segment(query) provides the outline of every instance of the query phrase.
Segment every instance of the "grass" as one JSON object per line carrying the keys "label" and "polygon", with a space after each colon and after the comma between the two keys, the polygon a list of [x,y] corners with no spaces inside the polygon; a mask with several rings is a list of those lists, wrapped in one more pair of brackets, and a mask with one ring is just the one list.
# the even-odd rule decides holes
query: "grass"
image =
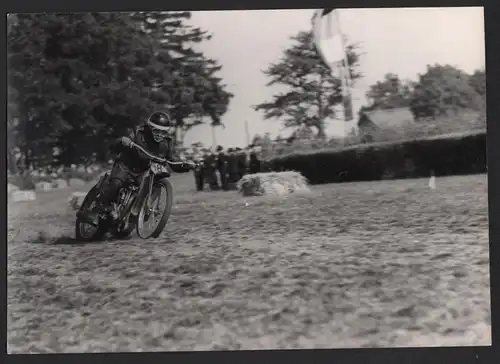
{"label": "grass", "polygon": [[59,191],[40,195],[38,203],[12,205],[9,209],[9,227],[18,234],[12,234],[8,247],[8,353],[201,350],[467,345],[491,345],[490,314],[487,190],[486,175],[437,179],[437,191],[430,190],[425,179],[314,186],[311,194],[304,196],[242,198],[236,191],[194,193],[192,174],[174,177],[177,196],[173,214],[162,236],[155,240],[143,241],[136,239],[82,245],[72,240],[74,215],[66,206],[67,194]]}

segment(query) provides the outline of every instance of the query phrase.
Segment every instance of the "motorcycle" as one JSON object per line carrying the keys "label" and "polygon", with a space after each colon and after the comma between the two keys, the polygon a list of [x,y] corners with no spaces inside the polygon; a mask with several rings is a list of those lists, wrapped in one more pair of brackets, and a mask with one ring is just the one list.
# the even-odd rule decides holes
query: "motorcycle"
{"label": "motorcycle", "polygon": [[[109,172],[103,175],[87,194],[78,210],[75,226],[75,234],[77,239],[83,241],[91,241],[102,240],[109,233],[116,238],[123,239],[129,237],[135,229],[138,236],[143,239],[156,238],[160,236],[170,216],[173,203],[173,188],[169,178],[171,174],[167,166],[190,162],[173,162],[154,156],[135,143],[134,147],[138,149],[150,159],[150,167],[138,179],[137,183],[128,183],[119,190],[117,201],[111,204],[113,219],[104,219],[100,218],[97,227],[77,217],[82,211],[94,211],[103,186],[109,181]],[[146,226],[150,221],[150,217],[154,217],[158,214],[159,218],[158,223],[149,231]],[[159,199],[164,191],[166,196],[164,208],[159,207]]]}

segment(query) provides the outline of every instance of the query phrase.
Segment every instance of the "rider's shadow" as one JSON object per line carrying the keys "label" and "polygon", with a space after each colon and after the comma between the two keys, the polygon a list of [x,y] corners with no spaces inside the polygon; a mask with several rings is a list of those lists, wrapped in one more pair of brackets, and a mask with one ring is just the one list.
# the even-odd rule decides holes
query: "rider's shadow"
{"label": "rider's shadow", "polygon": [[109,236],[104,239],[97,241],[87,242],[89,241],[78,240],[74,237],[64,236],[53,239],[49,242],[46,242],[52,245],[75,245],[73,246],[82,245],[92,245],[111,243],[122,242],[133,241],[136,236],[130,236],[126,238],[118,238],[111,236]]}
{"label": "rider's shadow", "polygon": [[92,244],[84,241],[78,240],[76,238],[67,236],[63,236],[65,237],[61,237],[57,238],[50,242],[51,245],[83,245]]}
{"label": "rider's shadow", "polygon": [[89,241],[79,240],[74,237],[66,236],[62,237],[60,237],[52,240],[49,244],[52,245],[68,245],[72,246],[93,245],[100,245],[113,242],[122,241],[126,241],[130,238],[124,239],[109,238],[97,241],[87,242]]}

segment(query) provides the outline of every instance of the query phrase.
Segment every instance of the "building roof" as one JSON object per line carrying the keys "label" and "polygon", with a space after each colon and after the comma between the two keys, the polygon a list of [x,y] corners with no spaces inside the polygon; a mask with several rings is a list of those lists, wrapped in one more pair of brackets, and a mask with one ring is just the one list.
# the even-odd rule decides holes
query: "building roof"
{"label": "building roof", "polygon": [[383,109],[364,112],[370,121],[372,121],[378,128],[389,129],[404,126],[410,124],[414,122],[414,117],[409,108],[396,108],[392,109]]}

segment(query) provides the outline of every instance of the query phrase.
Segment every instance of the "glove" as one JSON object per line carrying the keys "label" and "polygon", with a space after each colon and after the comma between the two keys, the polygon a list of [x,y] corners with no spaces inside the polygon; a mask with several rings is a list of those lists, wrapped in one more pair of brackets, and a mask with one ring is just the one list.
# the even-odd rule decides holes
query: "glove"
{"label": "glove", "polygon": [[126,137],[122,137],[121,139],[121,143],[126,147],[131,147],[135,144],[134,143],[130,138]]}

